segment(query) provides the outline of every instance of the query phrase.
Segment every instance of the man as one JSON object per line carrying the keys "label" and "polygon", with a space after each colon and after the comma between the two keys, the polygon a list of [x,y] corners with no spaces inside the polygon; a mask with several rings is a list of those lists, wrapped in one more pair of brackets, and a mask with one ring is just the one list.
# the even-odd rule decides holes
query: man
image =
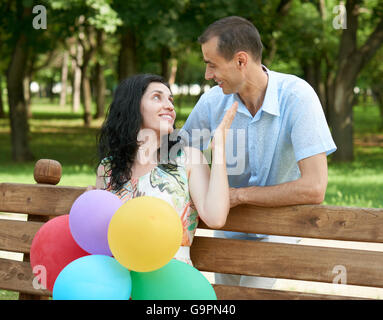
{"label": "man", "polygon": [[[232,138],[226,148],[231,207],[246,203],[258,206],[270,207],[303,204],[319,204],[324,200],[327,184],[327,156],[336,150],[319,100],[313,88],[305,81],[295,76],[271,71],[262,65],[262,45],[259,33],[253,24],[243,18],[234,16],[221,19],[211,24],[199,38],[206,68],[205,76],[206,80],[215,80],[217,85],[202,95],[186,122],[182,130],[190,138],[190,143],[200,148],[200,137],[197,133],[198,129],[213,133],[226,111],[237,100],[239,104],[238,110],[231,127]],[[271,288],[275,280],[216,274],[216,283]],[[297,241],[296,239],[274,238],[270,236],[216,231],[216,234],[237,239],[249,239],[261,241]],[[201,149],[206,148],[209,139],[205,139]]]}

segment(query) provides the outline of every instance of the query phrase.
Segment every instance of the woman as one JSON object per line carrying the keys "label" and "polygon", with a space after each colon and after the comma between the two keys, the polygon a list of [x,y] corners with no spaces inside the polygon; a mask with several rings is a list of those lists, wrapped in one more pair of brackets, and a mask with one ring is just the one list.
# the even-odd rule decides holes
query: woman
{"label": "woman", "polygon": [[[221,228],[225,223],[230,208],[229,197],[229,188],[226,170],[225,149],[225,129],[229,128],[236,112],[237,104],[233,105],[227,113],[215,133],[212,144],[212,164],[211,169],[200,150],[190,147],[182,147],[179,141],[168,141],[173,132],[176,115],[173,104],[173,97],[169,87],[160,76],[145,74],[133,76],[121,82],[116,91],[105,121],[100,132],[99,143],[99,151],[100,163],[97,170],[96,188],[105,189],[114,193],[124,202],[136,197],[146,195],[160,198],[171,204],[177,211],[183,224],[183,238],[181,246],[174,257],[192,265],[190,258],[189,251],[200,217],[210,228]],[[192,208],[191,202],[196,209]]]}

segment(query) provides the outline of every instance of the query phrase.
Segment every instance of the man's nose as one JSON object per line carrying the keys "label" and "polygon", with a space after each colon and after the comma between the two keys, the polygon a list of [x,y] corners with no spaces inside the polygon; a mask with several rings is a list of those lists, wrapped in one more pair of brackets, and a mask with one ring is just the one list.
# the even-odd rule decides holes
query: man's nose
{"label": "man's nose", "polygon": [[208,67],[206,67],[205,74],[205,78],[206,80],[210,80],[214,78],[213,73]]}

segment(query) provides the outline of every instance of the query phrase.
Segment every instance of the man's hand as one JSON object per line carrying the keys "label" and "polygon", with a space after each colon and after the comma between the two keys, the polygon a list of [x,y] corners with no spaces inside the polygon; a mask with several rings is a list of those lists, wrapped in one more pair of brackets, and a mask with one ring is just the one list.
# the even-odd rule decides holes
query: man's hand
{"label": "man's hand", "polygon": [[230,200],[230,208],[232,208],[240,204],[241,204],[239,198],[239,189],[237,188],[229,188]]}

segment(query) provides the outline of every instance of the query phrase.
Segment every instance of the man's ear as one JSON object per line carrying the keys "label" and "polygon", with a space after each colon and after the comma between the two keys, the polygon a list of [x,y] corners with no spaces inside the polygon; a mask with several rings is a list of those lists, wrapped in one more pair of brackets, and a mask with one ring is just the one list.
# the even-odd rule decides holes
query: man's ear
{"label": "man's ear", "polygon": [[246,66],[248,62],[249,57],[246,51],[240,51],[236,53],[235,57],[237,65],[240,68]]}

